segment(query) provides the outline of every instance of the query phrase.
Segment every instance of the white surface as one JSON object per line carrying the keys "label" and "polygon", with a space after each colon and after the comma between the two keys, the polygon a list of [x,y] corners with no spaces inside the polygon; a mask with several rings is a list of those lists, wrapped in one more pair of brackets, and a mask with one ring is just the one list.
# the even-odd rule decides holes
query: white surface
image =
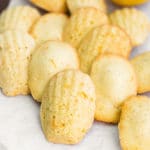
{"label": "white surface", "polygon": [[[104,124],[99,122],[95,122],[92,128],[81,143],[77,145],[73,146],[62,145],[49,143],[45,138],[40,125],[39,112],[40,105],[33,101],[30,96],[21,96],[9,98],[0,93],[0,150],[121,150],[119,144],[118,133],[117,126]],[[150,50],[150,37],[144,44],[144,45],[139,47],[132,52],[132,57],[144,51]],[[150,19],[150,2],[144,5],[137,8],[145,11]],[[21,4],[27,4],[27,0],[12,0],[10,6]],[[109,3],[110,11],[116,8]]]}

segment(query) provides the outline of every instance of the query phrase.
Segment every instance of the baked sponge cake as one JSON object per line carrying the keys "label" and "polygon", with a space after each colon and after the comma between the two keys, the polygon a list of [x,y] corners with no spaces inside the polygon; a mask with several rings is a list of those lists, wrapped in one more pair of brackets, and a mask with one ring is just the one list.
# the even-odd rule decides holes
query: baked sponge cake
{"label": "baked sponge cake", "polygon": [[94,28],[90,31],[86,35],[81,41],[78,48],[78,53],[80,58],[81,64],[81,70],[86,73],[90,73],[91,67],[93,62],[96,58],[98,56],[102,54],[109,53],[118,55],[128,58],[132,49],[132,47],[130,39],[128,35],[120,28],[116,26],[107,24],[105,25],[99,26]]}
{"label": "baked sponge cake", "polygon": [[99,9],[100,11],[107,12],[107,7],[105,1],[106,0],[67,0],[67,4],[69,9],[71,13],[75,12],[78,8],[89,7],[93,7]]}
{"label": "baked sponge cake", "polygon": [[122,150],[149,150],[150,144],[150,114],[150,98],[143,96],[135,96],[128,99],[127,100],[124,104],[122,108],[122,111],[119,126],[119,134]]}
{"label": "baked sponge cake", "polygon": [[58,12],[62,13],[66,11],[66,0],[30,0],[32,3],[41,8],[47,11],[54,12]]}
{"label": "baked sponge cake", "polygon": [[150,90],[150,52],[146,52],[137,56],[132,59],[131,58],[131,62],[133,66],[136,73],[138,84],[138,93],[140,93],[149,92]]}
{"label": "baked sponge cake", "polygon": [[68,19],[67,15],[63,14],[55,13],[49,13],[47,14],[46,14],[39,18],[35,24],[33,25],[31,30],[31,34],[34,38],[36,40],[37,44],[39,44],[45,41],[50,40],[62,40],[62,36],[63,30],[68,20]]}
{"label": "baked sponge cake", "polygon": [[95,118],[96,120],[105,122],[110,123],[118,123],[118,122],[120,118],[121,106],[126,99],[131,96],[133,96],[137,94],[137,82],[135,73],[131,64],[125,59],[121,57],[120,56],[107,54],[108,55],[102,55],[97,58],[94,62],[92,66],[91,75],[91,77],[95,85],[96,89],[96,93],[97,97],[96,104]]}
{"label": "baked sponge cake", "polygon": [[12,7],[5,10],[1,13],[0,18],[0,32],[3,32],[9,30],[17,30],[28,31],[26,32],[30,31],[30,29],[33,24],[40,16],[40,14],[37,9],[29,6],[15,6],[17,7]]}
{"label": "baked sponge cake", "polygon": [[4,31],[1,35],[0,33],[0,87],[1,87],[4,94],[8,96],[14,96],[22,94],[25,95],[29,94],[28,81],[28,66],[30,57],[32,52],[33,52],[35,45],[34,39],[27,33],[22,31],[16,30],[9,30],[5,32]]}
{"label": "baked sponge cake", "polygon": [[112,23],[112,24],[120,26],[123,29],[127,32],[131,39],[133,47],[134,46],[138,46],[144,43],[145,39],[146,39],[150,32],[150,21],[148,17],[141,11],[134,8],[123,8],[125,9],[120,9],[115,11],[110,14],[110,19]]}
{"label": "baked sponge cake", "polygon": [[58,72],[59,72],[65,69],[78,69],[79,67],[79,61],[78,56],[76,50],[69,45],[69,44],[58,41],[48,41],[39,46],[33,54],[29,65],[29,85],[31,92],[32,95],[34,99],[40,102],[43,92],[51,77]]}
{"label": "baked sponge cake", "polygon": [[48,141],[55,143],[70,144],[75,144],[80,142],[91,127],[94,119],[95,107],[95,98],[96,100],[94,84],[88,75],[81,72],[82,71],[74,70],[66,70],[61,72],[60,72],[51,78],[51,79],[46,88],[42,97],[42,103],[40,111],[41,121],[43,130],[46,137]]}
{"label": "baked sponge cake", "polygon": [[63,36],[64,41],[68,42],[69,43],[74,47],[77,48],[82,38],[93,28],[100,25],[106,24],[110,21],[109,20],[106,14],[102,12],[95,8],[91,7],[88,7],[84,8],[80,8],[75,11],[72,15],[70,19],[64,29]]}

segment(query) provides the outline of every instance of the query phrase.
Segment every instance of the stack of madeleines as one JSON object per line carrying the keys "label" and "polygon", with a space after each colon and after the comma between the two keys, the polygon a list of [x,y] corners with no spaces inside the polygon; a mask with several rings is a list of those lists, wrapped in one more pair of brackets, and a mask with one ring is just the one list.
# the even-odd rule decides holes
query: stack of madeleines
{"label": "stack of madeleines", "polygon": [[[109,14],[104,0],[30,0],[33,4],[49,12],[43,15],[35,8],[28,6],[19,6],[4,10],[0,15],[0,86],[4,94],[8,96],[25,95],[31,94],[34,100],[41,102],[40,114],[43,131],[47,139],[53,143],[74,144],[79,143],[84,137],[91,127],[94,119],[98,121],[109,123],[119,124],[119,130],[120,142],[123,150],[149,150],[150,144],[150,98],[143,96],[136,96],[139,94],[150,91],[150,51],[129,60],[130,54],[133,48],[144,43],[150,31],[150,22],[147,16],[142,12],[134,8],[123,8],[115,11]],[[123,5],[136,4],[135,0],[133,2],[121,0],[112,0],[118,4]],[[144,1],[139,0],[137,4]]]}

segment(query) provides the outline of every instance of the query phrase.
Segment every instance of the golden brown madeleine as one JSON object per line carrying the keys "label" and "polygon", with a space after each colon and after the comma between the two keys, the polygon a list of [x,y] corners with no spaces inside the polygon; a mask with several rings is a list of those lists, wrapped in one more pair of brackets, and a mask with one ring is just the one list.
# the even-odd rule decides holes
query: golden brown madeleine
{"label": "golden brown madeleine", "polygon": [[122,150],[149,150],[150,144],[150,103],[150,98],[143,96],[135,96],[130,98],[123,104],[122,111],[119,126],[119,133]]}
{"label": "golden brown madeleine", "polygon": [[150,52],[146,52],[144,53],[139,55],[132,59],[131,62],[135,70],[137,76],[138,86],[138,93],[140,93],[149,92],[150,90]]}
{"label": "golden brown madeleine", "polygon": [[128,6],[139,5],[149,1],[150,0],[112,0],[115,4],[123,6]]}
{"label": "golden brown madeleine", "polygon": [[110,14],[110,19],[112,23],[119,26],[125,30],[131,38],[133,47],[134,46],[137,46],[143,44],[143,43],[149,34],[150,32],[150,22],[147,16],[141,11],[134,8],[126,8],[118,10],[117,10]]}
{"label": "golden brown madeleine", "polygon": [[11,29],[15,30],[14,29],[18,30],[29,31],[32,25],[40,16],[40,14],[37,9],[32,7],[26,6],[18,6],[10,8],[9,8],[3,11],[1,15],[0,16],[0,32],[2,32],[6,31],[10,29]]}
{"label": "golden brown madeleine", "polygon": [[46,89],[42,98],[42,102],[40,114],[41,118],[42,127],[45,135],[48,140],[54,143],[73,144],[80,142],[91,127],[94,119],[95,107],[95,98],[96,100],[94,84],[88,75],[81,72],[77,70],[66,70],[64,71],[59,73],[52,77]]}
{"label": "golden brown madeleine", "polygon": [[62,40],[62,35],[64,27],[66,24],[68,20],[68,17],[64,14],[54,13],[51,13],[47,14],[41,17],[33,26],[31,30],[31,32],[32,36],[33,36],[38,44],[48,40]]}
{"label": "golden brown madeleine", "polygon": [[67,24],[65,28],[64,27],[64,32],[63,37],[65,41],[69,43],[76,48],[77,48],[82,38],[93,28],[100,25],[105,24],[109,22],[107,15],[104,13],[95,8],[89,7],[85,8],[78,9],[78,10],[74,12]]}
{"label": "golden brown madeleine", "polygon": [[53,75],[65,69],[78,69],[79,67],[79,61],[76,50],[69,45],[69,44],[58,41],[48,41],[39,46],[33,54],[29,65],[29,85],[31,92],[32,95],[34,99],[40,102],[44,90],[48,82]]}
{"label": "golden brown madeleine", "polygon": [[28,82],[28,65],[30,57],[35,45],[34,39],[29,35],[25,32],[17,30],[9,30],[0,34],[0,87],[1,87],[4,94],[8,96],[14,96],[22,94],[24,95],[29,94],[29,90],[27,80]]}
{"label": "golden brown madeleine", "polygon": [[110,53],[123,56],[123,57],[128,58],[128,57],[130,54],[132,48],[130,39],[128,35],[121,29],[116,26],[112,25],[104,25],[92,29],[83,39],[79,45],[78,51],[81,63],[81,70],[86,73],[90,73],[91,67],[92,64],[96,57],[100,55],[100,54],[109,53]]}
{"label": "golden brown madeleine", "polygon": [[47,11],[54,12],[62,12],[62,13],[66,11],[66,0],[30,0],[32,3],[41,8]]}
{"label": "golden brown madeleine", "polygon": [[96,101],[96,109],[95,118],[96,120],[111,123],[116,123],[118,122],[120,117],[121,107],[122,104],[128,97],[133,96],[137,94],[137,85],[136,76],[132,66],[127,60],[119,56],[113,55],[102,55],[95,60],[92,66],[91,75],[91,77],[95,85],[96,89],[97,100]]}
{"label": "golden brown madeleine", "polygon": [[67,0],[67,4],[71,13],[75,12],[78,8],[89,7],[94,7],[100,10],[100,11],[107,12],[107,7],[105,1],[106,0]]}

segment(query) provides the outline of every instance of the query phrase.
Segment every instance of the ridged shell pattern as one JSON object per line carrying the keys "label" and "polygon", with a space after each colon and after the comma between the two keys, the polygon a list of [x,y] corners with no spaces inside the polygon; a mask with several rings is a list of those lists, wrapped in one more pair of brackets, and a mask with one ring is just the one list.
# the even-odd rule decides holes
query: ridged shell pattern
{"label": "ridged shell pattern", "polygon": [[36,49],[37,50],[33,53],[29,66],[29,85],[31,92],[32,95],[35,100],[41,101],[41,99],[43,92],[51,77],[57,73],[63,70],[68,69],[78,69],[79,67],[79,61],[78,56],[75,49],[73,48],[68,44],[63,42],[57,41],[47,41]]}
{"label": "ridged shell pattern", "polygon": [[76,48],[77,48],[81,40],[92,28],[100,25],[107,24],[109,22],[107,16],[107,15],[95,8],[89,7],[85,8],[78,9],[71,17],[70,20],[66,26],[64,30],[64,40],[72,45]]}
{"label": "ridged shell pattern", "polygon": [[77,143],[81,140],[92,125],[94,115],[95,111],[95,89],[92,81],[89,76],[77,70],[66,70],[64,71],[59,73],[52,78],[43,96],[41,110],[41,116],[42,126],[45,134],[48,140],[53,142],[56,143],[60,143],[73,144]]}
{"label": "ridged shell pattern", "polygon": [[29,31],[31,26],[32,26],[32,25],[40,16],[39,12],[34,8],[27,6],[15,6],[17,7],[13,7],[8,9],[4,11],[3,12],[0,16],[0,32],[3,32],[10,29],[17,29],[25,31]]}
{"label": "ridged shell pattern", "polygon": [[130,37],[132,41],[133,46],[137,46],[143,43],[147,37],[150,31],[150,22],[147,16],[142,12],[136,9],[132,8],[123,8],[125,9],[117,10],[111,14],[110,15],[110,19],[112,23],[119,26],[125,30],[128,34]]}
{"label": "ridged shell pattern", "polygon": [[106,0],[67,0],[67,4],[69,8],[69,9],[71,12],[71,13],[75,12],[78,8],[89,7],[93,7],[99,9],[100,11],[107,12],[107,7],[105,1]]}
{"label": "ridged shell pattern", "polygon": [[30,57],[35,45],[33,38],[25,32],[19,31],[15,31],[10,30],[12,31],[7,31],[2,34],[0,34],[0,86],[5,94],[9,96],[13,96],[21,94],[25,94],[25,95],[29,93],[28,85],[27,81],[28,79],[28,64]]}
{"label": "ridged shell pattern", "polygon": [[128,36],[124,31],[119,28],[115,26],[109,25],[102,25],[104,26],[97,27],[93,29],[84,37],[79,46],[78,51],[81,63],[81,70],[86,73],[90,73],[91,65],[98,55],[105,53],[110,53],[120,55],[127,58],[129,55],[132,47],[131,46],[130,38]]}

